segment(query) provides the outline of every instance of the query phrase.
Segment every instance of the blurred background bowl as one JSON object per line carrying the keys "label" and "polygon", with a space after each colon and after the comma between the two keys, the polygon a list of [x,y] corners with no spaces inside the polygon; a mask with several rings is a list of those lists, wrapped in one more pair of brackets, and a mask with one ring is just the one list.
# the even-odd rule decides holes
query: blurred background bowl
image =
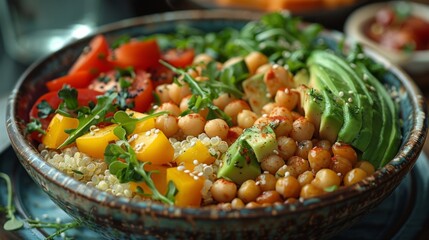
{"label": "blurred background bowl", "polygon": [[[394,1],[392,2],[375,3],[363,6],[355,11],[348,17],[344,27],[344,30],[350,39],[363,44],[378,52],[380,54],[384,56],[392,62],[404,68],[409,73],[413,75],[419,75],[425,73],[429,73],[429,49],[423,50],[418,50],[410,52],[389,48],[370,39],[364,31],[368,24],[376,15],[380,10],[390,5],[401,3]],[[429,22],[429,6],[421,3],[408,1],[400,2],[409,5],[412,16],[416,16],[428,22]],[[424,37],[429,40],[429,35]]]}
{"label": "blurred background bowl", "polygon": [[[117,197],[75,180],[46,163],[37,150],[24,136],[25,123],[28,119],[29,110],[38,97],[46,90],[44,83],[67,72],[70,67],[93,36],[91,35],[67,46],[32,65],[21,77],[9,99],[7,113],[7,131],[13,148],[19,160],[31,177],[49,196],[62,209],[105,237],[114,239],[147,238],[210,239],[227,239],[231,238],[242,239],[281,239],[285,238],[302,239],[320,239],[327,238],[349,227],[383,200],[395,189],[413,166],[421,151],[427,132],[426,106],[420,92],[408,76],[376,53],[369,51],[371,57],[385,66],[389,71],[383,82],[398,89],[398,98],[403,124],[402,128],[403,136],[401,148],[395,158],[384,167],[362,181],[352,186],[340,189],[332,193],[287,205],[281,204],[261,208],[224,210],[213,208],[182,208],[164,205],[156,202],[131,200],[123,197]],[[226,27],[239,28],[249,21],[260,17],[260,13],[245,11],[217,10],[195,11],[174,12],[125,20],[102,28],[98,33],[103,33],[111,43],[120,36],[126,34],[132,37],[161,32],[172,32],[177,24],[185,24],[208,31],[217,31]]]}

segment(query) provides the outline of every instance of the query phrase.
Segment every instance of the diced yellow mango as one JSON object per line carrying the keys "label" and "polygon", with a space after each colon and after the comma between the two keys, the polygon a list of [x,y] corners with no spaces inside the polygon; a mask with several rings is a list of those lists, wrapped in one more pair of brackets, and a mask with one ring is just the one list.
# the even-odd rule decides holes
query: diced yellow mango
{"label": "diced yellow mango", "polygon": [[54,149],[61,145],[68,137],[70,135],[66,133],[65,130],[74,129],[76,129],[79,123],[78,119],[74,118],[67,117],[59,114],[55,114],[50,123],[42,140],[42,143],[48,148]]}
{"label": "diced yellow mango", "polygon": [[163,132],[157,129],[153,129],[143,133],[138,133],[135,138],[135,139],[130,142],[131,147],[135,150],[136,156],[139,161],[146,162],[150,162],[154,165],[160,165],[169,163],[173,160],[174,154],[174,149],[168,139]]}
{"label": "diced yellow mango", "polygon": [[[154,128],[155,128],[155,118],[150,118],[146,120],[141,122],[138,122],[133,132],[134,133],[140,133],[148,131]],[[127,109],[126,112],[129,115],[134,118],[142,118],[148,115],[146,114],[131,110]]]}
{"label": "diced yellow mango", "polygon": [[197,160],[199,164],[200,163],[212,164],[215,160],[215,158],[209,153],[209,149],[208,149],[200,140],[196,141],[195,145],[189,148],[180,155],[177,157],[175,161],[179,164],[184,162],[186,166],[189,166],[189,164],[193,164],[194,160]]}
{"label": "diced yellow mango", "polygon": [[114,134],[113,130],[119,125],[113,124],[106,127],[98,129],[95,131],[90,132],[76,139],[76,144],[79,151],[84,153],[92,157],[97,158],[103,159],[105,150],[108,144],[119,140],[118,137]]}
{"label": "diced yellow mango", "polygon": [[[163,166],[149,164],[145,164],[144,169],[147,171],[151,171],[155,170],[159,172],[160,173],[153,173],[151,174],[151,178],[155,185],[155,186],[160,193],[164,195],[166,194],[167,187],[166,174],[167,167]],[[131,182],[130,185],[130,190],[134,192],[138,191],[137,190],[137,186],[142,188],[144,193],[151,194],[152,192],[150,188],[143,182]]]}
{"label": "diced yellow mango", "polygon": [[167,182],[172,181],[175,185],[178,191],[177,195],[175,197],[175,205],[183,207],[190,206],[196,207],[200,206],[202,198],[202,194],[201,192],[204,185],[204,177],[196,177],[192,176],[188,173],[178,170],[177,167],[167,168]]}

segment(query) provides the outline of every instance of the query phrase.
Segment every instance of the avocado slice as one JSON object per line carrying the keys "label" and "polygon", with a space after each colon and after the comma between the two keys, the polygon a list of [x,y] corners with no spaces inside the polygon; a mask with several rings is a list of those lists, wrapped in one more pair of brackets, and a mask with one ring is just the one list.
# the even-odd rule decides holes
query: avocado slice
{"label": "avocado slice", "polygon": [[266,157],[272,154],[278,147],[276,136],[274,130],[270,126],[263,124],[259,125],[255,125],[249,128],[245,129],[241,137],[242,139],[246,140],[249,145],[253,151],[255,155],[258,162],[260,162]]}
{"label": "avocado slice", "polygon": [[243,90],[253,111],[258,114],[260,114],[263,106],[268,103],[271,102],[271,98],[269,96],[267,88],[263,80],[263,75],[262,73],[253,76],[245,80],[242,84]]}
{"label": "avocado slice", "polygon": [[245,139],[239,138],[231,145],[227,152],[223,155],[222,160],[222,164],[218,172],[217,177],[220,178],[224,178],[233,182],[240,185],[245,181],[249,179],[254,179],[261,174],[261,170],[260,165],[256,158],[255,154]]}
{"label": "avocado slice", "polygon": [[325,108],[325,99],[323,95],[317,90],[313,88],[309,88],[304,85],[300,85],[297,89],[300,94],[300,100],[299,104],[301,113],[305,114],[306,118],[315,126],[315,132],[319,132],[320,127],[321,117]]}
{"label": "avocado slice", "polygon": [[[341,122],[332,123],[327,119],[323,120],[323,118],[332,114],[337,114],[337,116],[331,116],[336,119],[342,118],[338,115],[342,112],[337,110],[331,111],[324,116],[322,114],[322,119],[327,127],[331,124],[338,124],[326,130],[325,134],[331,137],[331,141],[333,141],[332,136],[338,135],[338,140],[348,143],[351,143],[359,134],[362,124],[362,113],[361,108],[357,105],[360,102],[356,95],[350,96],[351,101],[344,101],[344,98],[340,97],[342,92],[349,87],[349,83],[341,78],[336,74],[323,66],[314,63],[309,60],[310,78],[310,85],[322,92],[329,88],[330,93],[327,93],[327,98],[324,100],[333,99],[329,100],[332,104],[333,110],[338,109],[338,105],[341,105],[342,111],[343,122],[342,126],[338,126]],[[334,131],[340,127],[339,133]]]}
{"label": "avocado slice", "polygon": [[371,86],[373,86],[373,90],[378,96],[382,118],[382,124],[377,145],[370,145],[367,151],[363,152],[362,158],[367,159],[374,164],[374,166],[382,167],[383,166],[394,157],[398,150],[401,143],[401,133],[397,107],[393,100],[384,87],[371,73],[363,63],[357,63],[357,69],[361,71],[363,75],[363,79],[366,79]]}
{"label": "avocado slice", "polygon": [[240,184],[249,179],[255,179],[261,172],[261,170],[259,162],[264,158],[273,153],[278,147],[276,136],[273,129],[267,125],[257,125],[246,129],[242,134],[231,146],[222,158],[222,164],[217,175],[220,178],[224,178],[234,182]]}
{"label": "avocado slice", "polygon": [[[318,63],[325,67],[329,69],[343,79],[343,80],[353,84],[355,90],[351,89],[347,92],[343,91],[344,95],[351,94],[356,94],[360,102],[360,106],[362,110],[366,110],[371,109],[374,103],[374,98],[376,98],[373,93],[373,92],[368,89],[363,80],[351,66],[351,64],[344,59],[336,55],[329,52],[323,51],[319,51],[315,54],[317,54]],[[379,121],[373,118],[373,111],[365,111],[365,114],[362,114],[362,127],[360,132],[358,136],[353,141],[351,145],[363,152],[369,145],[373,132],[373,120]]]}
{"label": "avocado slice", "polygon": [[220,71],[219,80],[228,85],[234,86],[241,87],[241,83],[246,79],[247,79],[250,73],[246,63],[244,59],[242,58],[228,66],[224,68]]}

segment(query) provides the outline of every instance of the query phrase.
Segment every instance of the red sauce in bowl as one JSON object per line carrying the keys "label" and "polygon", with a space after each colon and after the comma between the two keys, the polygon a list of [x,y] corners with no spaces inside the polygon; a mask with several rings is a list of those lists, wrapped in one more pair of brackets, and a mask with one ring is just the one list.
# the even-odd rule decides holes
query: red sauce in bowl
{"label": "red sauce in bowl", "polygon": [[374,41],[388,48],[392,49],[409,51],[418,50],[429,50],[429,22],[419,17],[406,12],[407,10],[402,5],[400,10],[398,6],[394,7],[391,6],[380,9],[375,16],[370,19],[364,24],[363,29],[365,35]]}

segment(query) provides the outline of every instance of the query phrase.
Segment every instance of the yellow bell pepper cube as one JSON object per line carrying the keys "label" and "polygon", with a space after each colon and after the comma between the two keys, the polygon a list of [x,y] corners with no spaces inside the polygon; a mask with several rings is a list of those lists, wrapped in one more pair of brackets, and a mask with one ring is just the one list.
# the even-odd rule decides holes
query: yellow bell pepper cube
{"label": "yellow bell pepper cube", "polygon": [[185,163],[185,166],[189,166],[189,165],[194,163],[194,160],[197,160],[199,164],[200,163],[211,164],[215,161],[215,157],[211,156],[210,152],[209,154],[209,149],[208,149],[200,140],[196,141],[195,145],[189,148],[176,158],[175,160],[178,164],[183,163]]}
{"label": "yellow bell pepper cube", "polygon": [[77,128],[77,127],[79,123],[78,119],[74,118],[67,117],[59,114],[56,114],[52,119],[46,131],[46,133],[42,139],[42,143],[48,148],[54,149],[57,148],[68,138],[69,134],[66,133],[65,130],[73,129]]}
{"label": "yellow bell pepper cube", "polygon": [[[141,122],[136,123],[136,126],[133,132],[134,133],[140,133],[148,131],[154,128],[155,128],[155,118],[150,118],[146,120]],[[142,113],[127,109],[126,112],[129,115],[133,118],[142,118],[148,115],[143,113]]]}
{"label": "yellow bell pepper cube", "polygon": [[[144,169],[147,171],[158,171],[158,173],[152,173],[151,176],[152,181],[154,182],[155,186],[160,193],[164,195],[166,194],[167,186],[166,175],[166,171],[168,167],[150,164],[145,164]],[[137,190],[137,187],[141,187],[144,193],[151,194],[152,192],[150,188],[143,182],[131,182],[130,185],[130,190],[134,192],[138,191]]]}
{"label": "yellow bell pepper cube", "polygon": [[105,150],[108,144],[119,140],[117,136],[115,135],[113,131],[118,125],[117,124],[113,124],[106,127],[97,129],[79,137],[76,140],[76,144],[79,151],[84,153],[92,157],[96,158],[103,159]]}
{"label": "yellow bell pepper cube", "polygon": [[154,165],[161,165],[170,163],[173,159],[174,155],[174,149],[172,145],[162,131],[155,129],[141,133],[130,136],[135,139],[130,140],[130,145],[135,150],[136,156],[139,161],[146,162],[150,162]]}
{"label": "yellow bell pepper cube", "polygon": [[205,178],[201,177],[192,176],[188,173],[183,172],[185,171],[180,171],[177,167],[167,168],[167,183],[171,181],[175,184],[176,188],[179,191],[175,197],[175,205],[183,207],[190,206],[197,207],[201,205],[202,195],[201,191],[204,185]]}

